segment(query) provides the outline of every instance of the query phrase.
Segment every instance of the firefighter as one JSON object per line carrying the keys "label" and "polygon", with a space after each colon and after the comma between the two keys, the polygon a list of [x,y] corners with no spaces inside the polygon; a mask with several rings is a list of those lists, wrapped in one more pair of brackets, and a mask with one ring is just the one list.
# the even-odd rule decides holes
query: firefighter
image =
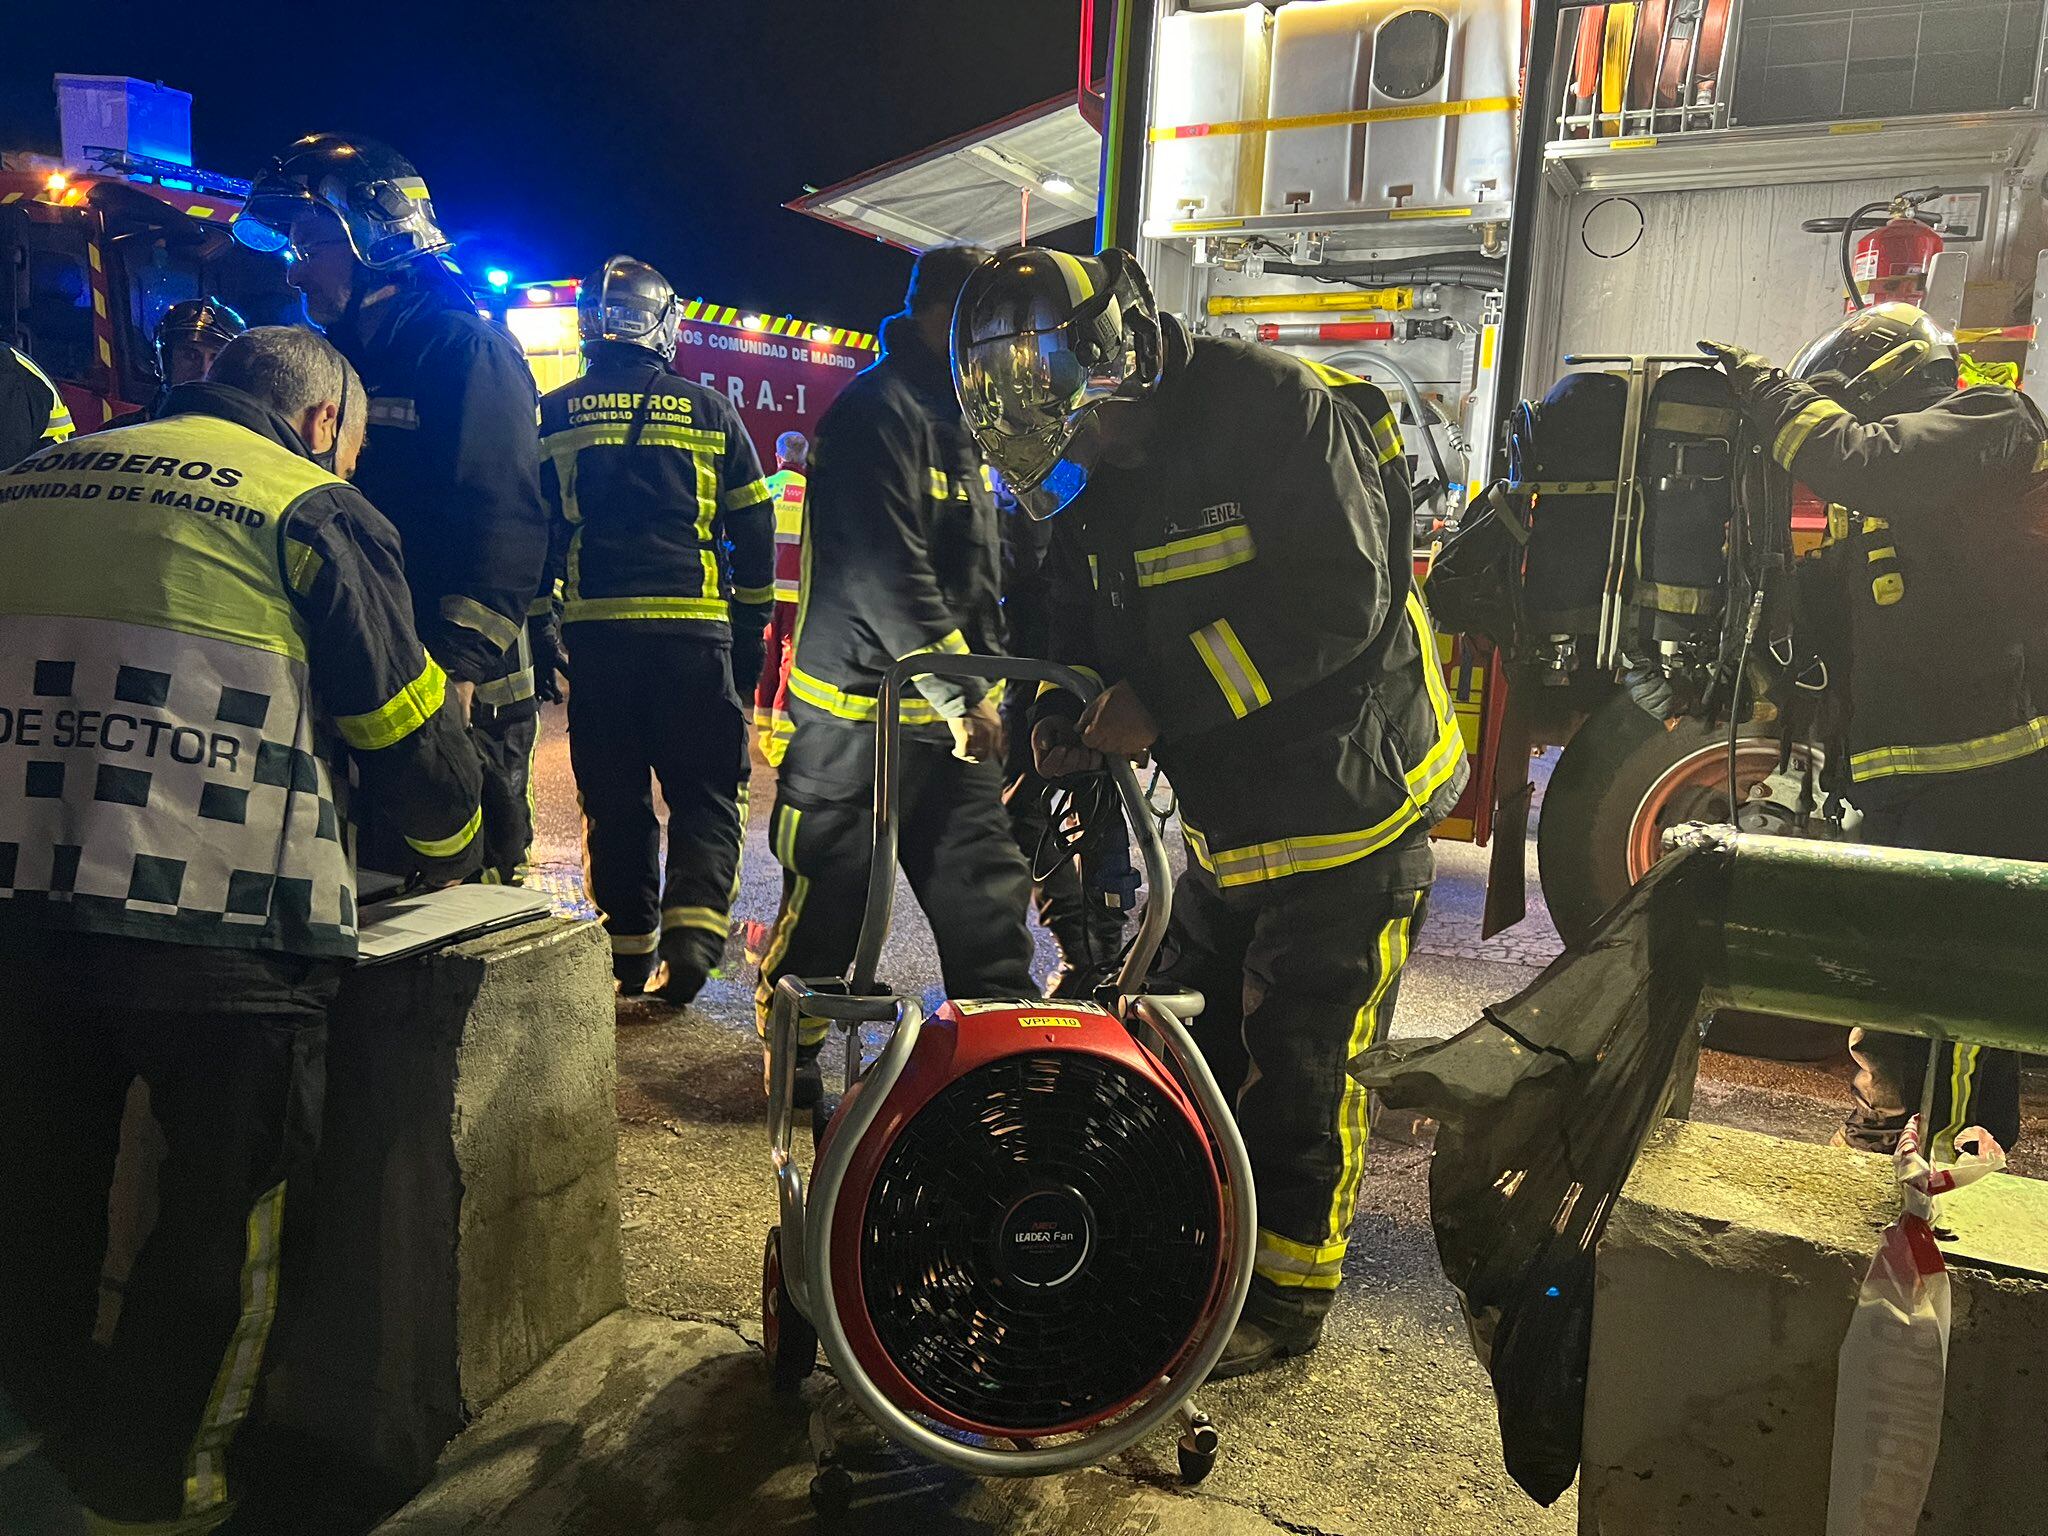
{"label": "firefighter", "polygon": [[[485,759],[492,839],[483,878],[510,882],[522,878],[532,834],[530,770],[539,716],[525,630],[547,552],[547,522],[539,490],[534,378],[515,340],[482,317],[452,262],[426,186],[411,164],[383,144],[318,133],[296,141],[257,181],[233,229],[246,245],[291,251],[290,282],[304,294],[308,313],[359,371],[369,391],[369,438],[361,478],[364,491],[400,530],[422,638],[468,702]],[[391,837],[374,826],[364,829],[366,863],[395,855]]]}
{"label": "firefighter", "polygon": [[249,328],[238,312],[215,298],[178,301],[167,308],[159,322],[152,343],[155,371],[160,385],[150,404],[113,419],[110,428],[133,425],[161,416],[170,391],[178,385],[203,380],[222,347]]}
{"label": "firefighter", "polygon": [[764,641],[765,662],[754,698],[755,740],[765,761],[779,767],[793,727],[788,713],[787,690],[789,646],[797,610],[809,443],[801,432],[791,431],[779,435],[776,444],[777,470],[768,479],[775,512],[775,601],[770,626]]}
{"label": "firefighter", "polygon": [[[1737,346],[1708,341],[1778,465],[1831,504],[1829,542],[1817,557],[1819,573],[1847,627],[1847,721],[1831,760],[1846,752],[1849,798],[1862,814],[1861,839],[1885,845],[2048,862],[2048,529],[2048,426],[2027,396],[1992,384],[1960,389],[1954,342],[1912,305],[1888,303],[1858,311],[1801,351],[1788,372]],[[2011,1053],[1957,1044],[1940,1049],[1929,1137],[1935,1156],[1949,1156],[1958,1130],[1979,1123],[2009,1146],[2019,1132],[2018,1061]],[[1929,1049],[1916,1039],[1855,1030],[1853,1102],[1840,1143],[1888,1153],[1923,1096]]]}
{"label": "firefighter", "polygon": [[[820,423],[814,448],[788,693],[794,728],[780,771],[770,842],[784,870],[783,901],[760,968],[756,1010],[763,1027],[774,984],[786,972],[810,979],[844,976],[855,954],[872,854],[877,695],[883,673],[895,660],[930,652],[991,653],[1001,649],[999,526],[990,480],[955,399],[946,355],[954,297],[986,252],[953,245],[923,252],[913,270],[905,309],[883,323],[881,357],[846,386]],[[903,733],[899,847],[903,869],[933,930],[948,996],[974,998],[1031,996],[1032,944],[1025,920],[1030,874],[1010,835],[1001,801],[1003,741],[998,692],[978,683],[926,676],[907,691],[899,710]],[[798,1098],[816,1095],[823,1027],[800,1043]]]}
{"label": "firefighter", "polygon": [[1413,573],[1405,487],[1387,492],[1402,469],[1398,430],[1372,386],[1245,342],[1194,336],[1158,310],[1135,259],[1115,248],[1089,259],[1027,247],[995,259],[968,282],[954,324],[953,356],[960,397],[985,452],[1032,513],[1060,517],[1052,554],[1054,658],[1095,669],[1108,688],[1083,711],[1062,691],[1042,692],[1033,734],[1038,771],[1052,779],[1096,769],[1107,756],[1156,756],[1178,793],[1190,855],[1154,985],[1202,992],[1197,1039],[1236,1110],[1256,1174],[1260,1223],[1252,1294],[1217,1371],[1232,1376],[1314,1348],[1340,1276],[1365,1162],[1367,1095],[1346,1072],[1350,1060],[1384,1034],[1433,877],[1428,831],[1453,805],[1466,777],[1463,747]]}
{"label": "firefighter", "polygon": [[26,353],[10,346],[0,347],[0,464],[13,464],[38,446],[63,442],[73,435],[75,423],[59,389]]}
{"label": "firefighter", "polygon": [[[222,1459],[254,1391],[275,1303],[282,1210],[320,1135],[325,1015],[357,946],[355,887],[340,798],[350,779],[389,808],[424,879],[457,880],[478,860],[481,764],[414,629],[396,531],[346,480],[363,438],[362,387],[335,349],[306,329],[261,328],[228,345],[208,381],[175,387],[163,418],[35,454],[1,477],[0,708],[12,767],[0,782],[0,835],[10,899],[0,903],[0,963],[11,997],[0,1030],[0,1381],[103,1531],[209,1532],[232,1510]],[[92,1345],[122,1107],[139,1074],[167,1143],[156,1224],[135,1261],[108,1352]]]}
{"label": "firefighter", "polygon": [[[589,890],[610,935],[615,976],[623,993],[651,990],[675,1005],[690,1003],[722,956],[736,894],[749,765],[744,707],[761,671],[763,632],[773,598],[774,512],[747,428],[724,395],[676,376],[672,368],[683,305],[661,273],[629,256],[613,256],[578,293],[578,325],[589,370],[542,399],[543,483],[565,572],[562,625],[573,674],[569,697],[570,751],[585,819]],[[650,776],[659,780],[669,814],[665,876]]]}

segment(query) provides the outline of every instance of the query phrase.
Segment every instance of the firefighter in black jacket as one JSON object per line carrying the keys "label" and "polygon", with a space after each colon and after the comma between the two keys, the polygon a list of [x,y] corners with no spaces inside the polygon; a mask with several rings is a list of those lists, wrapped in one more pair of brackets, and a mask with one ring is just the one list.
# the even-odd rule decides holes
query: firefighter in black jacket
{"label": "firefighter in black jacket", "polygon": [[[0,478],[0,707],[9,724],[10,771],[0,783],[0,838],[9,898],[0,904],[0,1217],[0,1379],[92,1515],[91,1530],[204,1533],[233,1512],[225,1458],[256,1387],[278,1295],[279,1247],[288,1185],[295,1203],[319,1138],[326,1012],[358,947],[355,875],[346,838],[347,796],[377,796],[404,837],[409,865],[433,882],[459,880],[478,864],[480,766],[437,666],[414,632],[396,531],[345,479],[362,439],[361,388],[333,348],[305,329],[261,328],[228,345],[208,381],[174,388],[161,419],[42,449]],[[129,1276],[110,1349],[93,1346],[112,1177],[129,1083],[140,1075],[167,1143],[157,1218]]]}
{"label": "firefighter in black jacket", "polygon": [[1041,516],[1070,505],[1054,534],[1054,657],[1096,670],[1109,687],[1077,720],[1071,696],[1045,692],[1033,735],[1040,771],[1053,778],[1098,767],[1103,755],[1156,754],[1178,793],[1191,859],[1177,890],[1158,984],[1198,989],[1208,1002],[1195,1034],[1235,1105],[1257,1177],[1260,1223],[1253,1294],[1217,1372],[1234,1375],[1314,1347],[1339,1280],[1365,1160],[1367,1097],[1345,1068],[1385,1031],[1434,872],[1427,831],[1452,806],[1466,778],[1463,746],[1413,575],[1407,495],[1384,488],[1400,471],[1399,435],[1376,389],[1249,344],[1195,337],[1157,310],[1135,260],[1115,249],[1091,259],[1026,247],[980,269],[961,296],[952,345],[961,400],[988,457]]}
{"label": "firefighter in black jacket", "polygon": [[[738,880],[748,766],[744,698],[751,698],[762,663],[762,634],[773,602],[774,510],[748,431],[725,396],[671,372],[683,305],[661,273],[629,257],[617,255],[582,285],[578,319],[588,371],[542,399],[543,481],[564,581],[562,622],[574,678],[569,695],[571,755],[586,824],[591,894],[610,935],[615,976],[626,993],[652,988],[676,1005],[691,1002],[722,955]],[[659,779],[669,815],[665,878],[649,775]]]}
{"label": "firefighter in black jacket", "polygon": [[204,380],[215,358],[226,344],[249,329],[241,315],[229,306],[211,297],[178,301],[168,306],[158,323],[152,341],[154,368],[159,384],[151,403],[115,418],[107,425],[111,428],[138,424],[163,415],[170,392],[180,385]]}
{"label": "firefighter in black jacket", "polygon": [[[1777,463],[1831,504],[1829,542],[1817,557],[1847,624],[1848,687],[1846,741],[1850,799],[1862,815],[1861,838],[1886,845],[2048,862],[2048,426],[2027,397],[1995,385],[1959,389],[1954,342],[1913,306],[1891,303],[1860,310],[1801,352],[1788,373],[1732,344],[1710,342]],[[1929,1049],[1916,1039],[1856,1031],[1850,1045],[1859,1067],[1843,1143],[1887,1153],[1922,1100]],[[1964,1045],[1941,1049],[1929,1140],[1936,1155],[1948,1157],[1956,1132],[1977,1122],[2009,1146],[2019,1131],[2018,1062],[2013,1054]]]}
{"label": "firefighter in black jacket", "polygon": [[[425,184],[410,163],[382,144],[319,133],[297,141],[257,182],[233,230],[257,249],[291,249],[290,281],[304,293],[309,314],[358,370],[370,394],[369,433],[359,484],[401,532],[421,637],[469,703],[487,769],[486,879],[520,879],[532,836],[529,778],[538,714],[525,627],[547,552],[546,516],[540,496],[533,376],[516,342],[480,316],[447,251]],[[364,860],[374,865],[386,855],[390,839],[373,826],[365,830]]]}
{"label": "firefighter in black jacket", "polygon": [[[781,766],[770,842],[785,871],[783,904],[762,961],[757,999],[762,1020],[778,976],[843,976],[855,955],[872,849],[877,690],[893,661],[925,652],[1000,652],[1000,533],[991,482],[956,402],[946,358],[949,319],[961,284],[986,253],[971,247],[937,247],[918,258],[904,311],[884,322],[882,358],[852,381],[823,417],[813,449],[803,544],[803,571],[788,690],[794,733]],[[904,741],[899,845],[903,868],[934,932],[947,993],[955,997],[1023,997],[1032,994],[1032,944],[1024,921],[1030,874],[1011,837],[1003,807],[1000,696],[978,684],[925,676],[900,707]],[[823,1025],[804,1045],[803,1093],[812,1092]]]}

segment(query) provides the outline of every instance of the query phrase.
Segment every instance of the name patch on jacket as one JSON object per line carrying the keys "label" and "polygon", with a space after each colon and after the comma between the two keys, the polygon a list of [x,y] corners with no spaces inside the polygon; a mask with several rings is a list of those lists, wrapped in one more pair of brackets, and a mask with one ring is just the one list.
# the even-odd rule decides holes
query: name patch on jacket
{"label": "name patch on jacket", "polygon": [[1170,536],[1183,536],[1223,527],[1241,525],[1246,521],[1241,505],[1235,501],[1225,501],[1202,509],[1191,516],[1182,516],[1168,519],[1164,531]]}
{"label": "name patch on jacket", "polygon": [[372,425],[414,430],[420,426],[417,404],[413,398],[389,396],[372,398],[368,405],[367,420]]}

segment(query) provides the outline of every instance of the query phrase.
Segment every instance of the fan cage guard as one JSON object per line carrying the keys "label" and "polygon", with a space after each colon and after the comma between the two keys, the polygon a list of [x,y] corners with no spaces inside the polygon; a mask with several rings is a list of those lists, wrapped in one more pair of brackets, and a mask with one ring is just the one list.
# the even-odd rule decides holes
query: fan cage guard
{"label": "fan cage guard", "polygon": [[1188,1354],[1216,1302],[1227,1239],[1222,1194],[1206,1132],[1185,1099],[1118,1057],[1072,1049],[1032,1051],[983,1063],[945,1085],[903,1124],[884,1152],[861,1207],[858,1272],[867,1323],[881,1352],[919,1400],[898,1405],[974,1434],[1039,1437],[1083,1430],[1110,1420],[1144,1396]]}

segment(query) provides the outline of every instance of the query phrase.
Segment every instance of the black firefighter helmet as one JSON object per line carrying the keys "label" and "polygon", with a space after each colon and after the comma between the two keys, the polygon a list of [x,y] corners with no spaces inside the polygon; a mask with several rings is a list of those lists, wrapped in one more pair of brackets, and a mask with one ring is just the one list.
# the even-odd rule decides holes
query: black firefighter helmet
{"label": "black firefighter helmet", "polygon": [[210,349],[215,352],[247,330],[246,322],[238,312],[215,297],[179,301],[169,306],[159,321],[152,341],[158,377],[168,382],[171,374],[169,349],[175,345],[188,344]]}
{"label": "black firefighter helmet", "polygon": [[1130,253],[1111,247],[1090,258],[1038,247],[1022,247],[982,263],[968,278],[954,311],[950,349],[955,385],[965,417],[985,455],[1031,516],[1045,518],[1067,506],[1084,487],[1096,456],[1087,418],[1107,400],[1142,398],[1163,378],[1165,355],[1159,314],[1146,276]]}
{"label": "black firefighter helmet", "polygon": [[411,163],[388,146],[372,140],[319,132],[295,141],[254,183],[245,206],[231,227],[238,240],[253,249],[271,253],[290,247],[294,219],[313,209],[325,210],[340,222],[356,260],[366,268],[385,272],[405,266],[419,256],[443,252],[452,244],[437,224],[427,186]]}
{"label": "black firefighter helmet", "polygon": [[1916,306],[1892,301],[1856,311],[1800,351],[1787,371],[1865,420],[1873,420],[1925,401],[1909,398],[1916,393],[1931,399],[1955,390],[1959,381],[1955,341]]}

